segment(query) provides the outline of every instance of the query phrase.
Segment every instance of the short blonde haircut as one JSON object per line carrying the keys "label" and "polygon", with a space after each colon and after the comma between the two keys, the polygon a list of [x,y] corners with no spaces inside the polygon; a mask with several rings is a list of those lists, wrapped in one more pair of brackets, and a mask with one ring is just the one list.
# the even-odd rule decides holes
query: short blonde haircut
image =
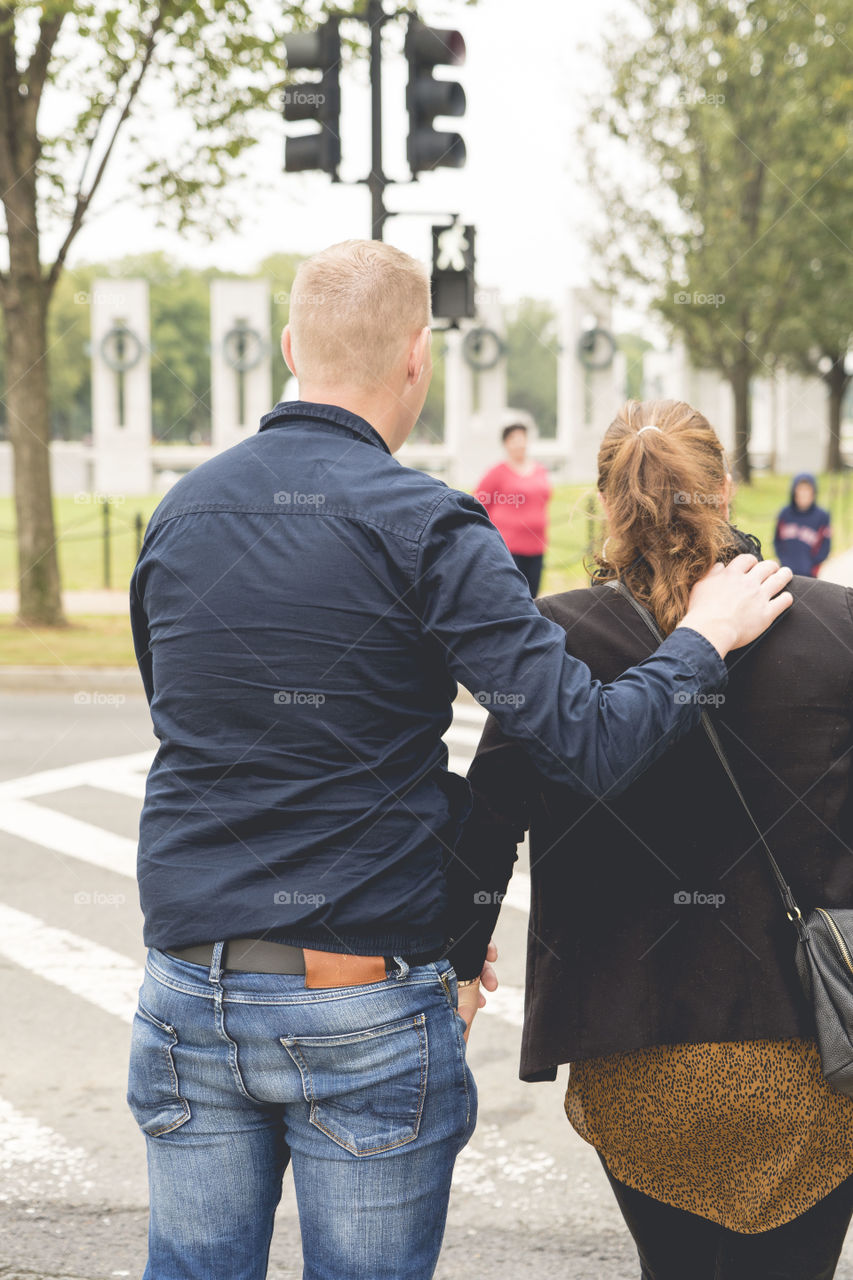
{"label": "short blonde haircut", "polygon": [[423,264],[393,246],[378,241],[353,239],[338,243],[309,258],[298,269],[291,294],[289,317],[294,365],[300,381],[311,384],[369,386],[384,382],[416,334],[430,323],[430,291],[428,274]]}

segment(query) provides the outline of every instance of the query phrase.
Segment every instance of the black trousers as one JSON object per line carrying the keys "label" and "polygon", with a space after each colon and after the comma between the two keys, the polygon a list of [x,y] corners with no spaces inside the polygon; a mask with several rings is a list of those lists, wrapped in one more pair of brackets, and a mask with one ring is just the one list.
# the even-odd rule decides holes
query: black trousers
{"label": "black trousers", "polygon": [[806,1212],[782,1226],[757,1234],[745,1234],[732,1231],[699,1216],[663,1203],[616,1180],[604,1165],[620,1209],[639,1252],[642,1280],[832,1280],[853,1211],[853,1175]]}
{"label": "black trousers", "polygon": [[535,597],[538,592],[541,578],[543,563],[543,555],[521,555],[512,553],[512,557],[517,567],[527,579],[531,595]]}

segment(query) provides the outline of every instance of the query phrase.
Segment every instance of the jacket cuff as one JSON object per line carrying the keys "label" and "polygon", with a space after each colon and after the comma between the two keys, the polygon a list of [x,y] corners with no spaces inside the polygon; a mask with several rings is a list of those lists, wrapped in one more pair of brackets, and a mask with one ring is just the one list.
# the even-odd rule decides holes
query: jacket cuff
{"label": "jacket cuff", "polygon": [[689,627],[679,626],[662,643],[656,654],[679,657],[689,667],[699,683],[701,692],[713,692],[725,688],[728,682],[728,671],[724,661],[716,649],[706,637]]}

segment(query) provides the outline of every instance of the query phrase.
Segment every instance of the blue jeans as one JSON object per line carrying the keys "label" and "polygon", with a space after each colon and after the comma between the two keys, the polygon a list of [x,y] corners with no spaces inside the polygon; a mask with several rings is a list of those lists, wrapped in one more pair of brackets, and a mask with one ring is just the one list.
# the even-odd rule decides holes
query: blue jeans
{"label": "blue jeans", "polygon": [[476,1122],[476,1088],[465,1059],[464,1024],[456,1011],[456,979],[447,960],[410,968],[402,961],[380,982],[350,988],[306,989],[303,976],[221,971],[221,944],[217,944],[210,970],[151,949],[132,1033],[128,1102],[147,1142],[150,1195],[149,1259],[143,1280],[263,1280],[284,1170],[291,1163],[298,1204],[306,1280],[426,1280],[433,1275],[443,1236],[454,1163]]}

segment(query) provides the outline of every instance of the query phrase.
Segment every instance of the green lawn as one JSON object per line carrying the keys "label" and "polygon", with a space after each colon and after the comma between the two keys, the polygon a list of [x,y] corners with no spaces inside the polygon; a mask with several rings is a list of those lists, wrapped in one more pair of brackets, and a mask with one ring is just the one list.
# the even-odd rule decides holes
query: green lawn
{"label": "green lawn", "polygon": [[[73,496],[54,499],[54,511],[59,543],[60,570],[64,588],[70,590],[101,589],[104,585],[103,505],[98,500],[79,502]],[[136,556],[135,514],[142,514],[144,526],[160,499],[158,495],[112,500],[110,504],[110,553],[111,587],[123,590],[127,587]],[[15,542],[14,538],[15,518],[12,498],[0,498],[0,589],[12,589],[16,582]]]}
{"label": "green lawn", "polygon": [[74,616],[70,625],[64,628],[34,628],[17,624],[12,615],[0,615],[0,666],[63,666],[71,668],[106,667],[123,667],[136,665],[128,619],[123,615],[88,615]]}
{"label": "green lawn", "polygon": [[[126,617],[74,617],[72,627],[58,631],[48,629],[30,630],[16,626],[13,619],[0,617],[0,664],[58,664],[99,666],[128,665],[135,661]],[[546,594],[585,585],[588,580],[583,564],[591,546],[600,545],[600,520],[593,486],[558,486],[551,507],[550,538],[542,590]],[[59,497],[55,502],[63,582],[65,589],[95,589],[103,587],[103,513],[100,504]],[[758,474],[751,487],[744,487],[735,495],[733,517],[739,527],[760,537],[766,554],[772,556],[772,538],[777,511],[787,501],[790,484],[789,477]],[[155,495],[114,503],[111,508],[111,586],[122,591],[127,588],[136,555],[136,538],[133,523],[137,511],[147,520],[160,498]],[[832,511],[835,552],[853,544],[853,490],[849,476],[821,477],[819,501]],[[15,583],[14,514],[12,499],[0,499],[0,589],[12,589]]]}
{"label": "green lawn", "polygon": [[[589,522],[588,510],[598,511],[598,502],[594,500],[594,486],[561,486],[556,489],[550,510],[550,536],[541,593],[548,594],[586,585],[588,579],[583,566],[584,559],[588,558]],[[789,476],[756,474],[751,486],[744,486],[735,492],[732,508],[732,520],[741,529],[758,537],[766,557],[773,557],[773,537],[778,510],[788,502],[791,480]],[[853,544],[853,485],[849,474],[818,477],[818,502],[831,510],[833,529],[833,552],[837,553]],[[595,550],[602,539],[600,517],[596,514],[594,524]]]}

